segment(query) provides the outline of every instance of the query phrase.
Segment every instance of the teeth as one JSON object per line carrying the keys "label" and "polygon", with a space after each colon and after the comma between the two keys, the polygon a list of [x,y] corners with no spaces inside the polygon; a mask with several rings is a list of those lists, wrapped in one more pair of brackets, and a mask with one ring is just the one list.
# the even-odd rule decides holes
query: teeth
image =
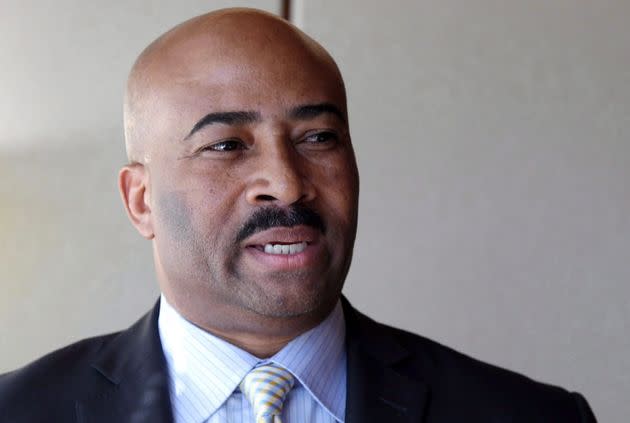
{"label": "teeth", "polygon": [[307,246],[307,242],[300,242],[302,243],[288,244],[265,244],[264,248],[264,252],[268,254],[284,254],[282,255],[296,254],[304,251]]}

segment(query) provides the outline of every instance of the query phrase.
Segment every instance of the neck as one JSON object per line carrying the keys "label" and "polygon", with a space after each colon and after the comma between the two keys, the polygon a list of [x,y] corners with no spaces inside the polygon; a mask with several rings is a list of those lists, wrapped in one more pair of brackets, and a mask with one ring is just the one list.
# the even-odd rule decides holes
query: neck
{"label": "neck", "polygon": [[[268,358],[274,355],[287,345],[290,341],[321,323],[332,311],[336,304],[336,300],[331,304],[309,313],[297,316],[281,317],[266,316],[255,313],[239,312],[217,305],[204,307],[206,313],[199,315],[184,308],[179,307],[168,298],[168,303],[184,318],[201,329],[238,347],[259,358]],[[213,310],[212,316],[207,315],[207,310]]]}
{"label": "neck", "polygon": [[226,341],[259,358],[268,358],[274,355],[287,345],[291,340],[298,336],[291,336],[263,337],[248,333],[227,333],[219,331],[215,329],[203,329]]}

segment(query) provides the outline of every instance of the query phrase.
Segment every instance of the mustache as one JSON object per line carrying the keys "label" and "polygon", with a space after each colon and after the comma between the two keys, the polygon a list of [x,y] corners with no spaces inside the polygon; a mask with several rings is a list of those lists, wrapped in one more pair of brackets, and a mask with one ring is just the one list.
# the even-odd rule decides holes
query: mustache
{"label": "mustache", "polygon": [[291,227],[301,225],[309,226],[319,230],[324,233],[326,229],[324,222],[320,215],[312,209],[302,205],[294,205],[289,208],[285,209],[274,207],[267,207],[259,209],[247,220],[237,234],[236,242],[239,243],[254,234],[274,227]]}

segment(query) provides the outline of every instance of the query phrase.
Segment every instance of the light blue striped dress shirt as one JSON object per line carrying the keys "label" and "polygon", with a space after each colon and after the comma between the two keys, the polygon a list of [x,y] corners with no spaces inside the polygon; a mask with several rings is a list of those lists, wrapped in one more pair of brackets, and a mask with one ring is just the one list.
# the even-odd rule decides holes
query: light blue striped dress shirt
{"label": "light blue striped dress shirt", "polygon": [[297,337],[271,358],[261,359],[203,330],[184,319],[162,296],[158,324],[160,337],[167,364],[170,382],[170,396],[175,423],[251,423],[255,421],[250,404],[237,387],[246,374],[258,364],[272,362],[284,367],[294,375],[296,383],[285,401],[282,414],[284,423],[344,423],[346,394],[346,370],[345,325],[341,303],[337,304],[334,310],[320,325]]}

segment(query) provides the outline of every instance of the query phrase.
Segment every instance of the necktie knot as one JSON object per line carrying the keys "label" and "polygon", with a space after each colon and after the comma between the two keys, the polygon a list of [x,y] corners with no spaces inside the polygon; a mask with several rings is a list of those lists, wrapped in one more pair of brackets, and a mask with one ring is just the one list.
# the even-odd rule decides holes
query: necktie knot
{"label": "necktie knot", "polygon": [[291,373],[283,368],[273,364],[268,364],[262,366],[256,367],[248,373],[240,384],[240,388],[252,406],[256,419],[256,423],[279,423],[284,400],[294,384],[294,379]]}

